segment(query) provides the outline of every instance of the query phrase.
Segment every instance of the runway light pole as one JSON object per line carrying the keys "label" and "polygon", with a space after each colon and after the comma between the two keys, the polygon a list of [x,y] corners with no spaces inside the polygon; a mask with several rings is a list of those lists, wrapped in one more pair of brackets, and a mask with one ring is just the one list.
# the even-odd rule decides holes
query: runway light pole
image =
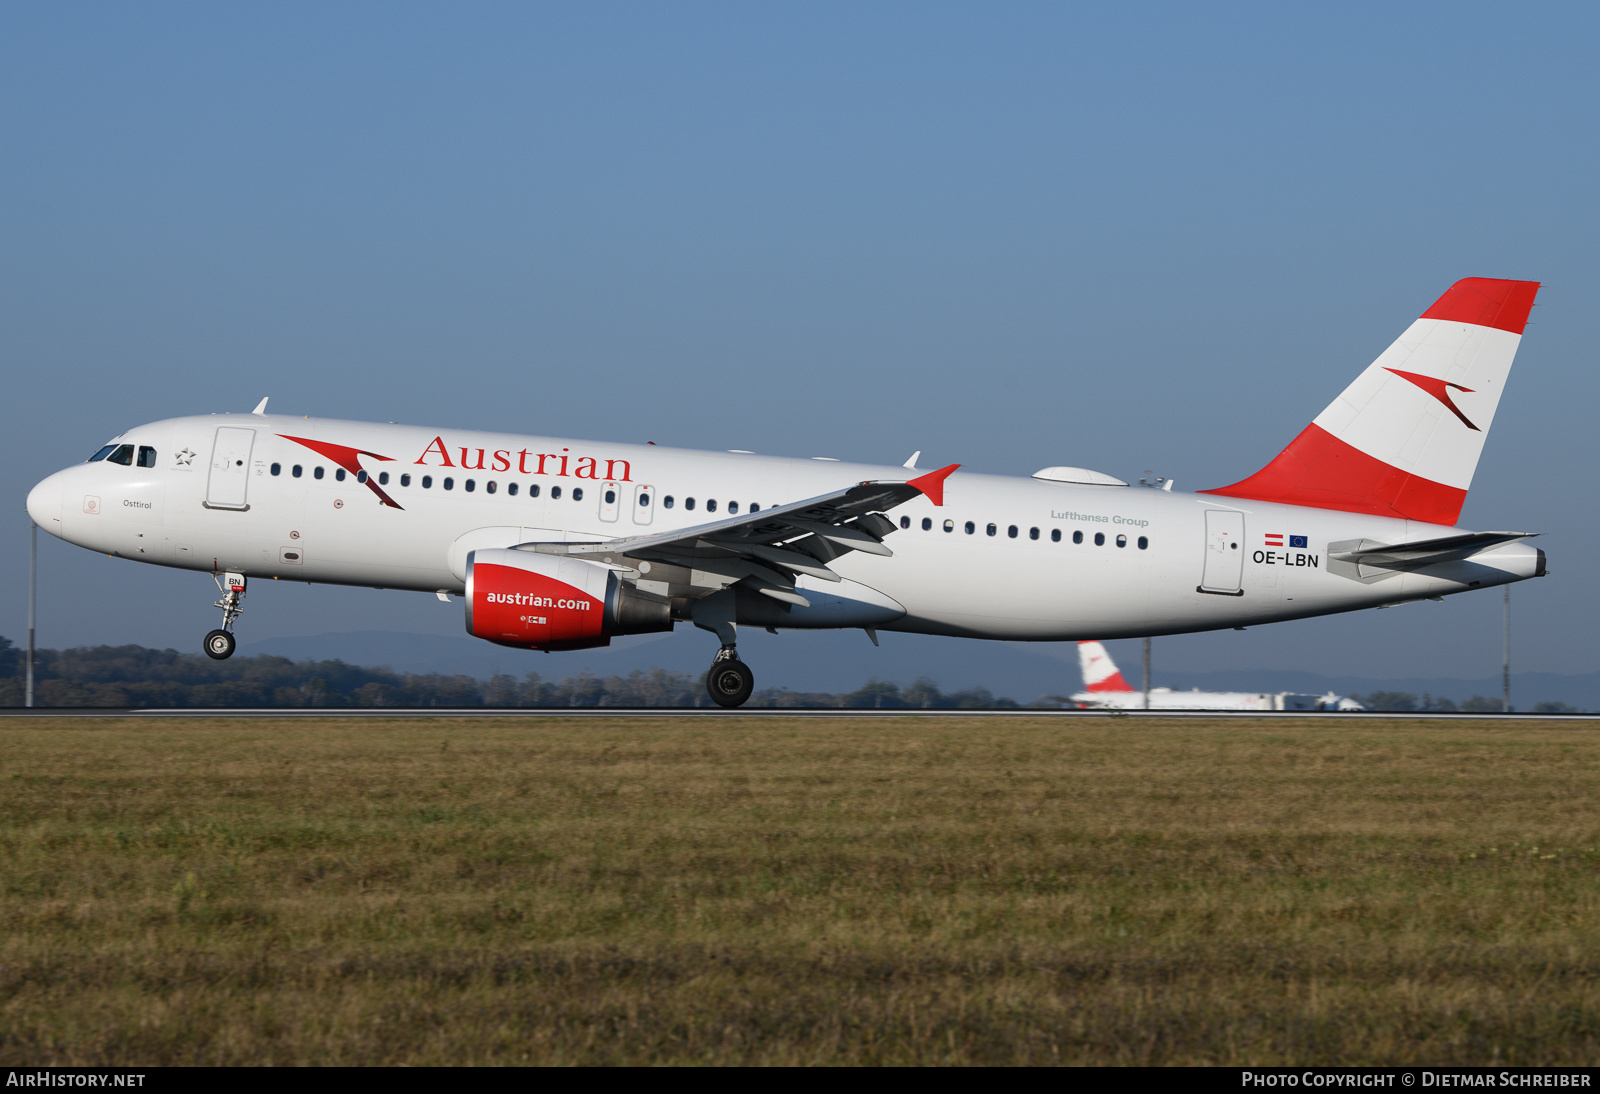
{"label": "runway light pole", "polygon": [[1503,614],[1503,652],[1502,675],[1502,712],[1507,713],[1511,712],[1510,695],[1510,658],[1511,636],[1510,609],[1510,586],[1504,587]]}
{"label": "runway light pole", "polygon": [[1150,709],[1151,667],[1151,638],[1147,636],[1143,639],[1142,658],[1142,674],[1143,708],[1146,712]]}
{"label": "runway light pole", "polygon": [[27,643],[25,677],[25,707],[30,708],[34,707],[34,672],[35,650],[36,600],[36,566],[37,526],[30,518],[30,546],[29,569]]}

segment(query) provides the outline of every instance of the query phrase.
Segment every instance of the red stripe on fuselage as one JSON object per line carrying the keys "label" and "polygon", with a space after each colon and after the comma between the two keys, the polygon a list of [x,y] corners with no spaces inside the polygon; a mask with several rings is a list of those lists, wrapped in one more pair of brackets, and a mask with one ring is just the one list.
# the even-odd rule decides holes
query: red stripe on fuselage
{"label": "red stripe on fuselage", "polygon": [[[333,443],[280,434],[283,439],[291,440],[317,452],[359,478],[362,470],[359,457],[365,455],[381,461],[392,462],[394,458]],[[369,473],[364,484],[379,498],[381,504],[403,510],[378,484],[374,476]]]}
{"label": "red stripe on fuselage", "polygon": [[1233,485],[1200,493],[1358,513],[1405,518],[1437,524],[1454,525],[1468,492],[1404,472],[1357,449],[1312,423],[1264,469]]}

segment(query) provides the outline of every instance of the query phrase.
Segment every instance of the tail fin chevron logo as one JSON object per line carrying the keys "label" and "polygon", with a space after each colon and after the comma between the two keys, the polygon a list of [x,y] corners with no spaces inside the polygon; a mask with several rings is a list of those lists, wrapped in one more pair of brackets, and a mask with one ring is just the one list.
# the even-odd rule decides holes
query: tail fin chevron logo
{"label": "tail fin chevron logo", "polygon": [[1393,368],[1386,368],[1385,370],[1412,383],[1435,398],[1454,414],[1467,428],[1480,432],[1479,427],[1469,420],[1450,398],[1449,389],[1453,388],[1464,393],[1473,393],[1474,389],[1457,384]]}
{"label": "tail fin chevron logo", "polygon": [[[1457,521],[1540,286],[1538,282],[1466,277],[1450,287],[1264,468],[1244,480],[1205,493],[1451,525]],[[1469,395],[1470,418],[1455,402],[1456,393]],[[1437,412],[1436,403],[1450,411],[1460,427]]]}

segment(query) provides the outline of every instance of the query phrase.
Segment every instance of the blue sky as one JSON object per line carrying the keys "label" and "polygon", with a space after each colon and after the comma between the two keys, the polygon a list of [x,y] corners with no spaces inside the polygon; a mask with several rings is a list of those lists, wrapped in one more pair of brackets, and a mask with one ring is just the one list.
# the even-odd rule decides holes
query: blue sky
{"label": "blue sky", "polygon": [[[1152,468],[1188,487],[1220,486],[1259,468],[1450,283],[1468,274],[1546,281],[1462,520],[1471,527],[1545,530],[1553,577],[1517,588],[1519,663],[1567,672],[1595,670],[1594,349],[1583,332],[1596,309],[1597,10],[1588,5],[898,4],[8,5],[0,9],[0,348],[8,382],[0,420],[11,531],[1,530],[0,634],[23,632],[27,487],[132,424],[179,414],[249,408],[264,394],[278,411],[899,462],[911,452],[1000,474],[1071,462],[1132,478]],[[1163,642],[1171,667],[1302,667],[1349,673],[1479,675],[1499,664],[1498,595]],[[212,621],[210,579],[100,558],[50,540],[41,544],[42,644],[137,642],[193,648]],[[252,594],[246,637],[379,628],[459,634],[460,619],[428,597],[305,588]]]}

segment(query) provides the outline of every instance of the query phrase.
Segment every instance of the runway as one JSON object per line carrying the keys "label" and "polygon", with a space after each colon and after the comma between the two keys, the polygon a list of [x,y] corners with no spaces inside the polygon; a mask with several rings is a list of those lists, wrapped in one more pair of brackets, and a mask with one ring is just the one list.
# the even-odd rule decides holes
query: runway
{"label": "runway", "polygon": [[64,718],[289,719],[604,719],[806,718],[811,719],[865,718],[941,718],[1156,719],[1326,720],[1335,723],[1381,720],[1402,720],[1424,722],[1501,721],[1536,722],[1600,722],[1600,714],[1392,712],[1224,711],[1184,710],[1141,711],[1013,710],[798,708],[759,708],[726,710],[718,708],[286,708],[13,708],[0,711],[0,719]]}

